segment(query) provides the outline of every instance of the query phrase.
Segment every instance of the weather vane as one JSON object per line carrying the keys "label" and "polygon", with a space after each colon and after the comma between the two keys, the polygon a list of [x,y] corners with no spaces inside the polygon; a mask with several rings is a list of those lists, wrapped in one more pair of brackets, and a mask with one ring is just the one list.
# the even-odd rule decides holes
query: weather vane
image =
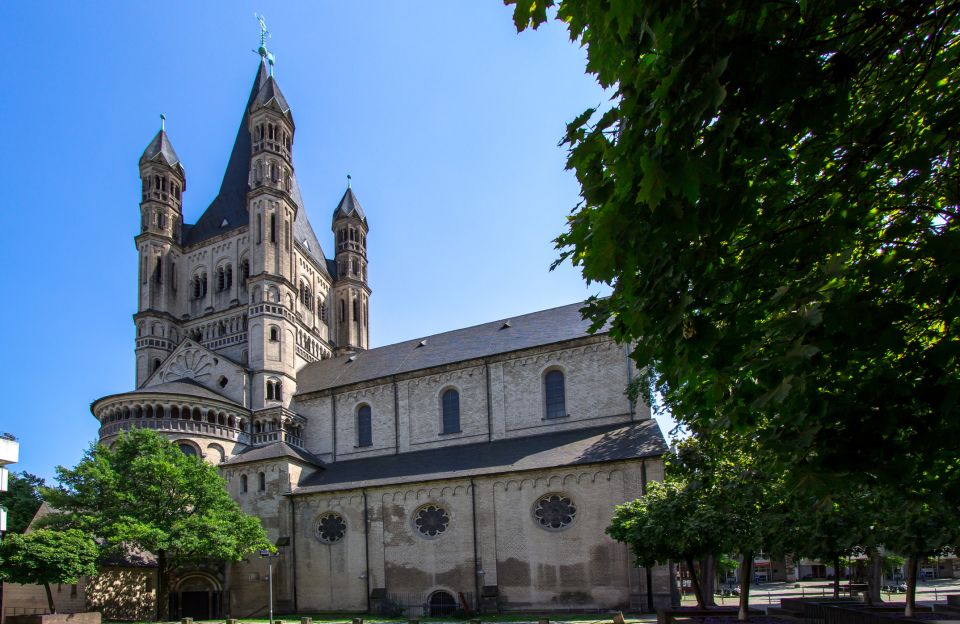
{"label": "weather vane", "polygon": [[270,73],[272,75],[275,58],[273,54],[268,51],[266,44],[267,38],[271,38],[270,32],[267,28],[264,16],[256,13],[254,15],[258,22],[260,29],[260,43],[259,48],[254,51],[267,61],[270,67]]}

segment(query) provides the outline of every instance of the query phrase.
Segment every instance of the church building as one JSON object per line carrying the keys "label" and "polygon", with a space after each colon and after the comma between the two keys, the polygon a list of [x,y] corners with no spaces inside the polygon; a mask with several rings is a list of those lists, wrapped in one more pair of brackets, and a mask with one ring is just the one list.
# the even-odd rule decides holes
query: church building
{"label": "church building", "polygon": [[[294,167],[295,127],[292,111],[272,73],[272,58],[261,45],[261,57],[218,194],[194,224],[184,223],[182,205],[188,172],[162,127],[139,159],[141,226],[135,239],[139,262],[135,341],[136,388],[95,400],[90,409],[100,423],[99,442],[109,445],[125,430],[142,427],[159,431],[188,453],[218,466],[230,492],[244,510],[259,517],[280,555],[272,560],[275,607],[278,613],[341,611],[447,615],[457,610],[489,612],[618,609],[645,609],[670,603],[667,568],[637,568],[627,547],[604,534],[615,505],[640,497],[648,481],[662,479],[665,441],[646,404],[630,402],[624,388],[638,374],[625,349],[603,331],[591,335],[577,303],[375,348],[369,344],[369,327],[376,317],[368,283],[368,234],[377,212],[366,213],[350,185],[329,214],[333,257],[328,258],[307,214]],[[264,617],[268,604],[267,561],[254,555],[242,562],[179,571],[171,591],[171,617]]]}

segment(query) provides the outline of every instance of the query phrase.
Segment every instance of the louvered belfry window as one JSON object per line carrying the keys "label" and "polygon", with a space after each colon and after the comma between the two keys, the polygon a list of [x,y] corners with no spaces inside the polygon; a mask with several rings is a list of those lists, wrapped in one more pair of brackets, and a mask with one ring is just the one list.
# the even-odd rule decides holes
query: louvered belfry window
{"label": "louvered belfry window", "polygon": [[563,417],[567,415],[565,404],[565,382],[563,373],[558,370],[550,370],[545,376],[544,380],[545,388],[546,418],[550,419]]}

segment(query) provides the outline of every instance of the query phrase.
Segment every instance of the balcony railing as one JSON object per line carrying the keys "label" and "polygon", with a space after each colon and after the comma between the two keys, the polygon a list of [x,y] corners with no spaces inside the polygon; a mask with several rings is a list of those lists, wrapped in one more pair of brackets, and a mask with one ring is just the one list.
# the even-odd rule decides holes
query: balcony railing
{"label": "balcony railing", "polygon": [[255,445],[266,444],[274,442],[283,441],[291,445],[302,448],[302,441],[300,437],[280,429],[250,434],[251,445]]}

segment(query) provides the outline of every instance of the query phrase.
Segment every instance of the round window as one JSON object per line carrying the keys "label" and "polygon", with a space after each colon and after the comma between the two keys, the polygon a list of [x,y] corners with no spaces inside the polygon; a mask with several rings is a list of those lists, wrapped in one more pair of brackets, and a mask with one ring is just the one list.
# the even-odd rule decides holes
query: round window
{"label": "round window", "polygon": [[424,506],[417,510],[414,517],[414,525],[420,534],[426,537],[436,537],[447,530],[450,520],[448,512],[443,508],[436,505],[430,504]]}
{"label": "round window", "polygon": [[331,544],[338,542],[343,539],[346,529],[346,524],[343,518],[339,514],[333,513],[326,513],[320,517],[317,527],[317,535],[321,542]]}
{"label": "round window", "polygon": [[561,529],[571,524],[576,514],[576,507],[569,498],[561,494],[550,494],[538,499],[534,511],[534,516],[542,528],[553,530]]}

